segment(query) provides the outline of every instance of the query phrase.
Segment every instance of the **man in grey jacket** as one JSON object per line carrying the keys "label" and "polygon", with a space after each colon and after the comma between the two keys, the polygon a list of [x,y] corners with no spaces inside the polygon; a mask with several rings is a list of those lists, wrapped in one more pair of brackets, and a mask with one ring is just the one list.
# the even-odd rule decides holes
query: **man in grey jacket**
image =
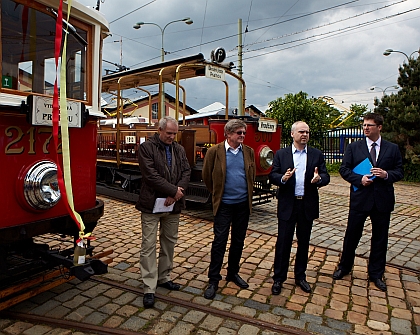
{"label": "man in grey jacket", "polygon": [[[168,116],[160,119],[158,133],[142,144],[139,149],[139,165],[142,175],[142,182],[139,199],[135,208],[141,211],[142,235],[142,241],[140,255],[140,267],[144,288],[143,304],[146,309],[154,306],[156,286],[160,286],[172,290],[179,290],[180,286],[171,280],[170,275],[173,265],[174,248],[177,241],[180,212],[185,208],[185,193],[190,177],[190,167],[183,147],[174,141],[178,130],[178,122],[173,118]],[[159,223],[159,240],[160,244],[159,263],[156,258],[156,250],[157,234]],[[157,208],[159,200],[162,204]]]}

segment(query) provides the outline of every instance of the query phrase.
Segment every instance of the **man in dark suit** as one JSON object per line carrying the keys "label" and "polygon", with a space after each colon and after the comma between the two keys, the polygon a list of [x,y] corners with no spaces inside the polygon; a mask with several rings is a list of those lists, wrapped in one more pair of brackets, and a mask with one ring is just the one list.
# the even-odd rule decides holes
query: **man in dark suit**
{"label": "man in dark suit", "polygon": [[[371,113],[364,116],[363,130],[366,138],[348,145],[339,171],[343,179],[350,183],[350,206],[348,218],[348,222],[343,244],[343,250],[338,268],[332,276],[336,280],[341,279],[350,272],[354,264],[355,252],[363,232],[365,220],[369,215],[372,225],[371,248],[368,267],[369,280],[378,288],[385,292],[387,288],[383,278],[385,270],[390,215],[394,208],[395,200],[393,184],[403,178],[402,158],[397,145],[382,139],[380,134],[384,119],[380,114]],[[352,170],[368,157],[373,167],[368,174],[362,175],[356,173]]]}
{"label": "man in dark suit", "polygon": [[276,152],[270,178],[271,183],[278,186],[277,195],[278,203],[277,207],[278,227],[278,233],[275,252],[272,293],[276,295],[280,294],[282,283],[286,280],[295,227],[298,244],[294,268],[295,282],[304,292],[311,293],[311,288],[306,279],[306,272],[310,237],[314,218],[319,218],[319,201],[318,188],[326,185],[330,182],[330,177],[327,171],[324,157],[321,151],[307,145],[309,138],[309,127],[305,122],[299,121],[292,124],[291,135],[294,144]]}

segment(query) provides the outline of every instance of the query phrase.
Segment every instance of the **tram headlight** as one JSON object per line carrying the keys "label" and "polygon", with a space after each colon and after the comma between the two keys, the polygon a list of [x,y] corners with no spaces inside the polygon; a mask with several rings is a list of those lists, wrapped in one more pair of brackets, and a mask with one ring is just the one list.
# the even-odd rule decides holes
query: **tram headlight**
{"label": "tram headlight", "polygon": [[269,169],[273,164],[274,153],[273,152],[268,146],[263,146],[259,152],[259,156],[260,164],[261,168],[265,170]]}
{"label": "tram headlight", "polygon": [[57,204],[61,197],[61,194],[58,186],[57,173],[57,168],[56,164],[48,160],[44,160],[36,163],[29,169],[24,178],[23,183],[25,199],[30,206],[35,209],[47,209],[51,208]]}

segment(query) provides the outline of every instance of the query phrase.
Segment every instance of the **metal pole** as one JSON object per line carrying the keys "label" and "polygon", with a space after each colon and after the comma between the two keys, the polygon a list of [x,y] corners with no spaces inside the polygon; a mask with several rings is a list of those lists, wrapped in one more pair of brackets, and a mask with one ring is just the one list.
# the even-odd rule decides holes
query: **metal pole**
{"label": "metal pole", "polygon": [[[162,82],[161,91],[161,106],[159,110],[160,112],[160,116],[159,114],[158,119],[162,118],[164,117],[166,113],[165,100],[165,87],[164,82]],[[164,48],[164,33],[165,29],[169,24],[169,23],[162,29],[159,25],[159,27],[161,30],[161,61],[163,64],[164,60],[165,53]]]}
{"label": "metal pole", "polygon": [[[242,69],[242,19],[238,19],[238,75],[241,79],[243,74]],[[238,115],[243,117],[244,113],[243,94],[241,82],[238,82]]]}

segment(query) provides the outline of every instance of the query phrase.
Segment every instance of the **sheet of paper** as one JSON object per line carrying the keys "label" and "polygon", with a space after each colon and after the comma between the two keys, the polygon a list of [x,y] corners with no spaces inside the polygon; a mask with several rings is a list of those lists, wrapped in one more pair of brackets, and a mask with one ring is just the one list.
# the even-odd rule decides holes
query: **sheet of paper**
{"label": "sheet of paper", "polygon": [[166,200],[166,198],[157,198],[154,205],[153,212],[154,213],[158,213],[171,212],[173,209],[175,203],[169,206],[165,206],[164,204]]}

